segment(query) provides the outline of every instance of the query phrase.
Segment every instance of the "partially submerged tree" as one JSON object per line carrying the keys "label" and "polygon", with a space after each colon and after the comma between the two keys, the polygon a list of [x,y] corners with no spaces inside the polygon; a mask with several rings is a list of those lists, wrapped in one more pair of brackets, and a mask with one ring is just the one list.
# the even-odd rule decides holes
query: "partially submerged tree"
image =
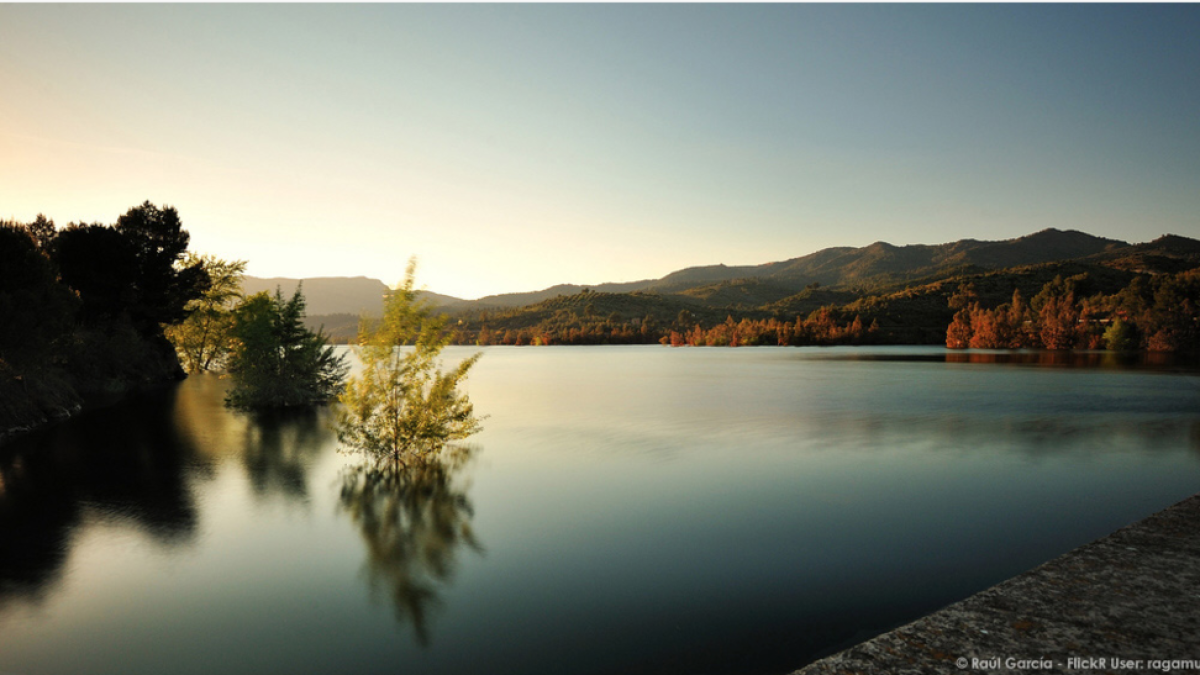
{"label": "partially submerged tree", "polygon": [[336,396],[340,390],[348,369],[344,357],[339,356],[323,334],[310,331],[302,325],[305,302],[299,286],[290,300],[285,301],[278,289],[273,297],[264,292],[249,297],[236,311],[232,333],[238,342],[229,360],[228,371],[235,384],[225,399],[228,405],[242,409],[279,408],[324,403]]}
{"label": "partially submerged tree", "polygon": [[415,263],[409,263],[404,283],[386,297],[383,317],[378,322],[362,321],[356,352],[363,365],[361,373],[349,381],[340,397],[339,440],[352,451],[406,465],[418,464],[435,459],[448,442],[465,438],[477,432],[480,425],[468,396],[457,388],[481,355],[476,353],[449,371],[441,371],[438,357],[451,338],[445,332],[446,316],[434,316],[426,305],[417,301],[414,286]]}
{"label": "partially submerged tree", "polygon": [[189,302],[185,307],[190,313],[183,322],[167,327],[166,334],[175,346],[186,372],[193,373],[223,368],[234,346],[233,333],[235,303],[242,298],[241,284],[246,262],[221,260],[213,256],[188,253],[181,264],[185,269],[199,265],[208,275],[211,284],[201,297]]}

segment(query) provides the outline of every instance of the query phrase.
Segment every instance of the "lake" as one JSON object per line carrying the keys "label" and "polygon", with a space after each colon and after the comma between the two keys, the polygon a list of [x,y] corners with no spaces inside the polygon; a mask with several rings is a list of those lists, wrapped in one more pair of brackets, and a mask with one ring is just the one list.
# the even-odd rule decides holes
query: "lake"
{"label": "lake", "polygon": [[[466,385],[485,428],[468,442],[470,459],[461,470],[384,485],[362,480],[354,456],[339,454],[329,412],[257,417],[221,407],[226,381],[205,375],[0,446],[0,672],[17,674],[160,673],[783,673],[988,587],[1200,491],[1200,377],[1193,367],[1125,363],[1110,355],[967,353],[934,348],[686,348],[626,347],[488,347]],[[448,348],[448,363],[477,350]]]}

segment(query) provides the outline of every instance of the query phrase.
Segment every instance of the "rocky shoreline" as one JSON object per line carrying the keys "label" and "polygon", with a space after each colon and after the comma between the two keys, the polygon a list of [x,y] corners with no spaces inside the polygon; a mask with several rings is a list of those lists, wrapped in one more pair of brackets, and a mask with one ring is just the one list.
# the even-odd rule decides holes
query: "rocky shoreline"
{"label": "rocky shoreline", "polygon": [[65,407],[50,411],[48,415],[41,416],[27,423],[0,429],[0,445],[13,438],[63,422],[83,411],[84,407],[82,403],[77,403],[69,407]]}
{"label": "rocky shoreline", "polygon": [[62,423],[86,411],[108,407],[135,395],[168,386],[185,378],[186,374],[176,364],[176,368],[161,369],[155,368],[136,379],[110,379],[100,384],[92,383],[88,386],[74,383],[61,373],[51,372],[17,375],[0,378],[0,446],[20,436]]}

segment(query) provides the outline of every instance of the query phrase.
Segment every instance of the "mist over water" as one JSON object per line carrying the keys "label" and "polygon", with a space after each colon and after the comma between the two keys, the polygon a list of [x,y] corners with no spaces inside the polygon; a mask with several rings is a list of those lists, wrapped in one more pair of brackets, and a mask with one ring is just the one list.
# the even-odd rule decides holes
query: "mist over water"
{"label": "mist over water", "polygon": [[[172,390],[85,415],[68,424],[0,446],[0,671],[24,673],[403,672],[418,673],[778,673],[943,606],[1150,514],[1200,490],[1200,376],[1189,366],[1043,354],[953,353],[933,348],[778,348],[548,347],[487,349],[465,385],[485,424],[452,468],[418,475],[372,474],[338,451],[329,409],[259,417],[223,408],[224,380],[195,376]],[[448,348],[450,362],[477,350]]]}

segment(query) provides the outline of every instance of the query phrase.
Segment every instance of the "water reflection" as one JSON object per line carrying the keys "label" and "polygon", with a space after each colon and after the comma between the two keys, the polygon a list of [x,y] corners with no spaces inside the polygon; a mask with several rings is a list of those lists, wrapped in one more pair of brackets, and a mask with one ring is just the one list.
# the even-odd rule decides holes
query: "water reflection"
{"label": "water reflection", "polygon": [[307,475],[312,461],[334,437],[329,420],[329,412],[326,407],[253,413],[249,415],[251,423],[245,426],[242,441],[242,459],[255,493],[261,496],[275,494],[291,500],[307,502],[309,493]]}
{"label": "water reflection", "polygon": [[912,416],[865,413],[796,417],[795,422],[805,428],[805,438],[796,445],[810,451],[873,452],[896,447],[923,448],[946,455],[983,456],[1000,449],[1008,456],[1047,457],[1094,457],[1105,454],[1135,453],[1140,456],[1167,455],[1185,446],[1200,456],[1200,422],[1171,418],[1142,419],[1117,416],[1076,419],[1066,419],[1049,415],[968,415],[941,413]]}
{"label": "water reflection", "polygon": [[1130,370],[1200,370],[1200,363],[1194,355],[1160,352],[1125,353],[1106,351],[993,350],[946,350],[925,352],[849,351],[839,351],[822,354],[806,353],[803,358],[810,360],[865,361],[874,362],[906,362],[992,364],[1095,369],[1100,368]]}
{"label": "water reflection", "polygon": [[1089,368],[1144,369],[1151,368],[1195,368],[1197,364],[1193,358],[1178,354],[1161,352],[1123,353],[1104,351],[948,351],[944,360],[948,363],[1000,364],[1032,365],[1056,367]]}
{"label": "water reflection", "polygon": [[397,622],[411,623],[417,642],[423,646],[430,644],[430,617],[441,605],[440,590],[453,580],[460,551],[464,546],[481,554],[483,550],[470,527],[474,512],[464,488],[457,485],[455,480],[477,451],[471,447],[454,446],[443,449],[441,459],[408,466],[388,461],[353,465],[343,472],[339,505],[357,527],[366,547],[367,557],[364,568],[373,595],[389,601],[393,606]]}
{"label": "water reflection", "polygon": [[[492,414],[485,467],[463,461],[414,469],[344,465],[322,411],[267,419],[229,412],[220,405],[226,381],[194,376],[169,395],[93,413],[40,437],[31,435],[0,447],[0,672],[160,672],[166,662],[193,672],[383,672],[399,663],[415,672],[539,675],[586,663],[594,673],[781,672],[990,585],[1191,494],[1200,478],[1200,378],[1070,367],[950,365],[943,350],[917,350],[915,363],[885,363],[896,348],[875,350],[876,359],[838,360],[839,349],[690,350],[582,348],[490,351],[471,383],[471,397]],[[488,559],[483,563],[475,527],[483,531]]]}
{"label": "water reflection", "polygon": [[173,417],[174,423],[201,455],[212,463],[227,461],[239,462],[243,466],[255,495],[259,497],[281,497],[286,501],[305,504],[309,498],[308,474],[313,462],[336,438],[331,426],[331,411],[325,407],[273,411],[237,412],[227,409],[223,402],[231,382],[215,375],[199,374],[191,376],[180,386]]}
{"label": "water reflection", "polygon": [[178,546],[192,541],[197,527],[197,507],[186,473],[210,474],[210,469],[196,459],[196,452],[187,434],[181,434],[169,415],[177,400],[174,388],[123,405],[86,414],[71,423],[24,438],[0,448],[0,605],[16,597],[39,600],[59,577],[76,529],[89,518],[132,525],[163,546]]}

